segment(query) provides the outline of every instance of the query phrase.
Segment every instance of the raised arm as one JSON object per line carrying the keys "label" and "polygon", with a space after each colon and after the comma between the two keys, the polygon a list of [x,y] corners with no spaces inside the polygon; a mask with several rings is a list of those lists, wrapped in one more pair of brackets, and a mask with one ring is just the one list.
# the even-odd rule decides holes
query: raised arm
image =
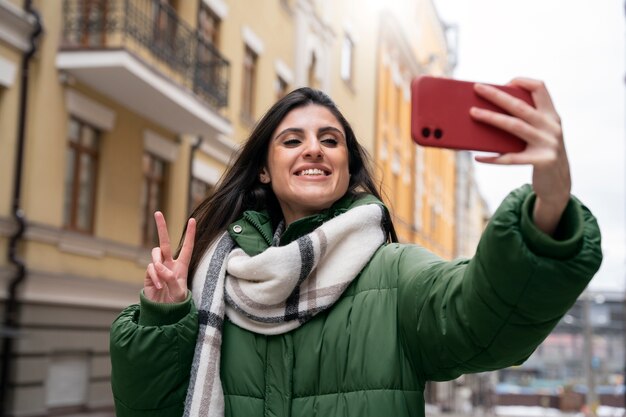
{"label": "raised arm", "polygon": [[159,237],[159,246],[152,250],[152,261],[147,268],[139,305],[128,306],[111,325],[110,348],[112,368],[111,381],[117,417],[136,417],[162,415],[182,415],[198,329],[198,314],[187,288],[187,272],[193,246],[195,230],[195,219],[189,219],[182,249],[177,259],[173,259],[166,223],[162,214],[158,211],[155,216]]}
{"label": "raised arm", "polygon": [[470,260],[446,262],[418,247],[407,247],[398,261],[399,281],[399,295],[398,316],[408,355],[425,380],[450,380],[464,373],[492,370],[523,362],[545,338],[571,306],[596,272],[601,262],[600,234],[595,217],[577,200],[573,197],[562,215],[558,240],[541,232],[531,220],[535,196],[529,185],[511,193],[497,210],[482,236],[475,256]]}

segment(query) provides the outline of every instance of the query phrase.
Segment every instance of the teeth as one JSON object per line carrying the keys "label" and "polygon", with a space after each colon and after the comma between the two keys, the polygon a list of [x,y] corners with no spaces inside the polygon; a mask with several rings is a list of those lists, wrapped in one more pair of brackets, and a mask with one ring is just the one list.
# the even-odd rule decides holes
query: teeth
{"label": "teeth", "polygon": [[299,175],[325,175],[325,174],[322,170],[318,169],[307,169],[302,171],[301,171]]}

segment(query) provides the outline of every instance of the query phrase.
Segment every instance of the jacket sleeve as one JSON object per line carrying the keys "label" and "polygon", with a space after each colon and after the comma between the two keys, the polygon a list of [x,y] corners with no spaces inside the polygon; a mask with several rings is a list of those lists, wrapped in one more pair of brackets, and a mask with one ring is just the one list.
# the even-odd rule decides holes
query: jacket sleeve
{"label": "jacket sleeve", "polygon": [[110,339],[110,350],[112,366],[112,387],[117,417],[139,417],[143,416],[174,417],[182,416],[198,330],[198,314],[190,295],[183,303],[169,304],[151,302],[141,294],[140,305],[132,305],[125,309],[112,324]]}
{"label": "jacket sleeve", "polygon": [[528,185],[514,191],[505,199],[492,218],[482,236],[473,259],[446,262],[416,246],[403,248],[398,262],[399,286],[398,310],[400,333],[415,369],[424,380],[446,380],[453,379],[464,373],[488,371],[522,363],[547,336],[573,304],[598,269],[601,263],[600,232],[595,219],[586,207],[572,197],[561,219],[554,238],[543,233],[532,223],[532,212],[535,196]]}

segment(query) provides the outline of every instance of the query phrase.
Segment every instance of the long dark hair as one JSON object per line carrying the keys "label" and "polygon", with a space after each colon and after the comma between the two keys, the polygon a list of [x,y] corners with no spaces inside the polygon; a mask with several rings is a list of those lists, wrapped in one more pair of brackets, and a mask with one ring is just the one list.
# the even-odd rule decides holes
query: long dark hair
{"label": "long dark hair", "polygon": [[[194,248],[189,267],[189,275],[191,278],[203,254],[214,239],[230,224],[235,221],[247,210],[267,210],[275,225],[282,219],[282,211],[270,185],[260,183],[259,176],[266,163],[269,144],[277,127],[291,110],[311,104],[324,106],[335,116],[344,129],[349,157],[349,166],[350,178],[347,194],[369,193],[382,200],[372,177],[369,157],[365,149],[359,144],[351,127],[332,100],[324,92],[305,87],[295,90],[283,97],[272,106],[258,123],[241,149],[233,164],[225,172],[219,182],[214,193],[200,204],[189,216],[195,218],[197,223]],[[390,215],[386,215],[387,240],[398,241]]]}

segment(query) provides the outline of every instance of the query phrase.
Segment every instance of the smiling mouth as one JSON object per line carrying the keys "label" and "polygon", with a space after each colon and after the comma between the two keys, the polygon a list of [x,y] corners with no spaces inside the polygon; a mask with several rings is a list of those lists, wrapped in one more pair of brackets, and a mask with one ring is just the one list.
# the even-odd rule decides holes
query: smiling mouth
{"label": "smiling mouth", "polygon": [[306,169],[295,173],[296,176],[326,176],[330,175],[330,172],[321,170],[322,169]]}

